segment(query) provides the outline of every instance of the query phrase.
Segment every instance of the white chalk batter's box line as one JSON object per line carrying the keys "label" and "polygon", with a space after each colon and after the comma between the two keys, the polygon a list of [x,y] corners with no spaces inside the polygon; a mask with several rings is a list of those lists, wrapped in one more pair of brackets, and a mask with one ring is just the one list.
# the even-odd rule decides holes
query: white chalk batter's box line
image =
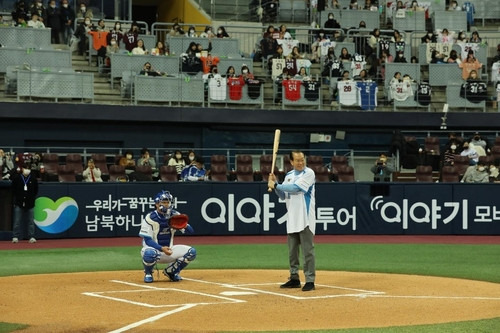
{"label": "white chalk batter's box line", "polygon": [[[139,289],[109,291],[93,292],[83,292],[84,295],[102,298],[115,301],[151,308],[155,308],[176,307],[190,305],[210,305],[230,303],[242,303],[246,302],[245,300],[184,289],[158,287],[117,280],[111,280],[110,282],[128,285],[134,287],[139,287]],[[373,295],[385,294],[382,292],[372,291],[334,286],[324,285],[316,285],[320,287],[352,291],[355,293],[333,295],[307,296],[299,296],[276,292],[269,291],[255,288],[258,286],[275,286],[280,284],[278,283],[244,284],[235,284],[214,282],[203,280],[184,278],[184,280],[200,283],[215,285],[224,288],[235,289],[243,292],[239,296],[254,294],[266,294],[281,297],[291,298],[296,300],[317,299],[333,298],[338,297],[359,297],[363,298]],[[219,302],[199,302],[193,303],[171,304],[156,305],[129,300],[118,296],[120,294],[149,292],[150,291],[171,291],[184,293],[217,299]]]}

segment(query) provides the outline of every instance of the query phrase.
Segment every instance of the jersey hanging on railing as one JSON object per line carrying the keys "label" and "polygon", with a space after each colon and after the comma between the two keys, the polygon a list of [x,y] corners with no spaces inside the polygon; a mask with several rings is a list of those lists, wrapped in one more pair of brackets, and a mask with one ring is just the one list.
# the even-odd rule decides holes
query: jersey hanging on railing
{"label": "jersey hanging on railing", "polygon": [[431,86],[427,83],[422,82],[418,85],[417,90],[415,96],[415,100],[421,105],[422,105],[426,106],[430,104],[431,100]]}
{"label": "jersey hanging on railing", "polygon": [[285,92],[285,98],[288,100],[292,101],[296,101],[300,99],[301,98],[300,89],[302,81],[291,79],[290,80],[286,79],[288,80],[283,80],[282,84],[284,88]]}
{"label": "jersey hanging on railing", "polygon": [[304,97],[309,101],[317,101],[319,97],[320,82],[313,80],[308,80],[303,82],[305,88]]}
{"label": "jersey hanging on railing", "polygon": [[363,81],[365,82],[356,82],[357,87],[359,95],[359,104],[362,110],[374,110],[377,105],[377,99],[378,87],[376,82]]}
{"label": "jersey hanging on railing", "polygon": [[357,89],[356,84],[354,81],[350,80],[348,81],[338,81],[337,86],[338,86],[339,102],[340,104],[350,106],[350,105],[354,105],[357,103],[358,99],[358,93]]}
{"label": "jersey hanging on railing", "polygon": [[487,85],[483,82],[474,81],[468,82],[462,84],[460,91],[460,97],[465,98],[470,102],[475,103],[479,103],[487,99]]}

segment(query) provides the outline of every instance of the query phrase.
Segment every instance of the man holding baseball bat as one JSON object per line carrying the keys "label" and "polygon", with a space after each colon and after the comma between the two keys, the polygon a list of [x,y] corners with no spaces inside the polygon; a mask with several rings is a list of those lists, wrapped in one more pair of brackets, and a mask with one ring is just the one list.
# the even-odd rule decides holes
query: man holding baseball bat
{"label": "man holding baseball bat", "polygon": [[289,252],[290,277],[288,282],[281,285],[281,288],[300,288],[301,286],[299,275],[299,247],[301,247],[304,258],[304,263],[303,268],[306,282],[302,289],[304,291],[310,291],[315,289],[315,256],[314,245],[315,223],[316,219],[315,212],[315,174],[313,170],[307,167],[304,153],[300,151],[292,151],[290,154],[290,162],[294,169],[287,173],[282,184],[278,184],[276,176],[272,173],[269,175],[268,187],[273,188],[280,199],[285,200],[288,213],[287,222],[287,240]]}
{"label": "man holding baseball bat", "polygon": [[163,270],[163,274],[168,277],[171,281],[176,282],[182,280],[178,273],[197,257],[195,248],[185,245],[173,245],[173,241],[174,235],[177,230],[189,234],[194,232],[193,228],[188,224],[188,216],[180,213],[172,208],[173,196],[167,191],[162,191],[154,197],[155,210],[146,215],[141,224],[139,235],[143,240],[141,254],[145,273],[144,282],[149,283],[153,282],[153,271],[156,263],[167,264],[167,267]]}

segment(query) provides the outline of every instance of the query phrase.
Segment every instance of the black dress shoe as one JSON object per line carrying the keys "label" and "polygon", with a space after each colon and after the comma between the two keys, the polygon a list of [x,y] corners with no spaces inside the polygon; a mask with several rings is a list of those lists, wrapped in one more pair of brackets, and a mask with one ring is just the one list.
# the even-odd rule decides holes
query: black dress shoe
{"label": "black dress shoe", "polygon": [[315,290],[315,286],[313,282],[308,282],[303,286],[302,291],[308,291]]}
{"label": "black dress shoe", "polygon": [[290,280],[280,286],[280,288],[300,288],[301,286],[300,280],[294,279],[290,279]]}

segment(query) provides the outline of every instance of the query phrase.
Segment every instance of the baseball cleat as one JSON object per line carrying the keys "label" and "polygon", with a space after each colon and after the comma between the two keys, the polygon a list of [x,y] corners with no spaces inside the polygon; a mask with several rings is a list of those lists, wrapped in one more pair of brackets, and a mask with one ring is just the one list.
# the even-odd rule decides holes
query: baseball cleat
{"label": "baseball cleat", "polygon": [[296,279],[290,279],[290,280],[280,286],[280,288],[300,288],[301,286],[300,280]]}
{"label": "baseball cleat", "polygon": [[163,274],[169,278],[172,282],[178,282],[182,280],[182,276],[181,278],[178,274],[168,272],[167,269],[164,269],[163,272]]}
{"label": "baseball cleat", "polygon": [[38,241],[33,237],[29,239],[29,243],[35,243]]}
{"label": "baseball cleat", "polygon": [[13,238],[12,239],[12,243],[18,243],[19,241],[20,240],[16,237],[15,237]]}
{"label": "baseball cleat", "polygon": [[152,274],[145,274],[144,278],[144,282],[147,283],[151,283],[153,282],[153,278]]}

